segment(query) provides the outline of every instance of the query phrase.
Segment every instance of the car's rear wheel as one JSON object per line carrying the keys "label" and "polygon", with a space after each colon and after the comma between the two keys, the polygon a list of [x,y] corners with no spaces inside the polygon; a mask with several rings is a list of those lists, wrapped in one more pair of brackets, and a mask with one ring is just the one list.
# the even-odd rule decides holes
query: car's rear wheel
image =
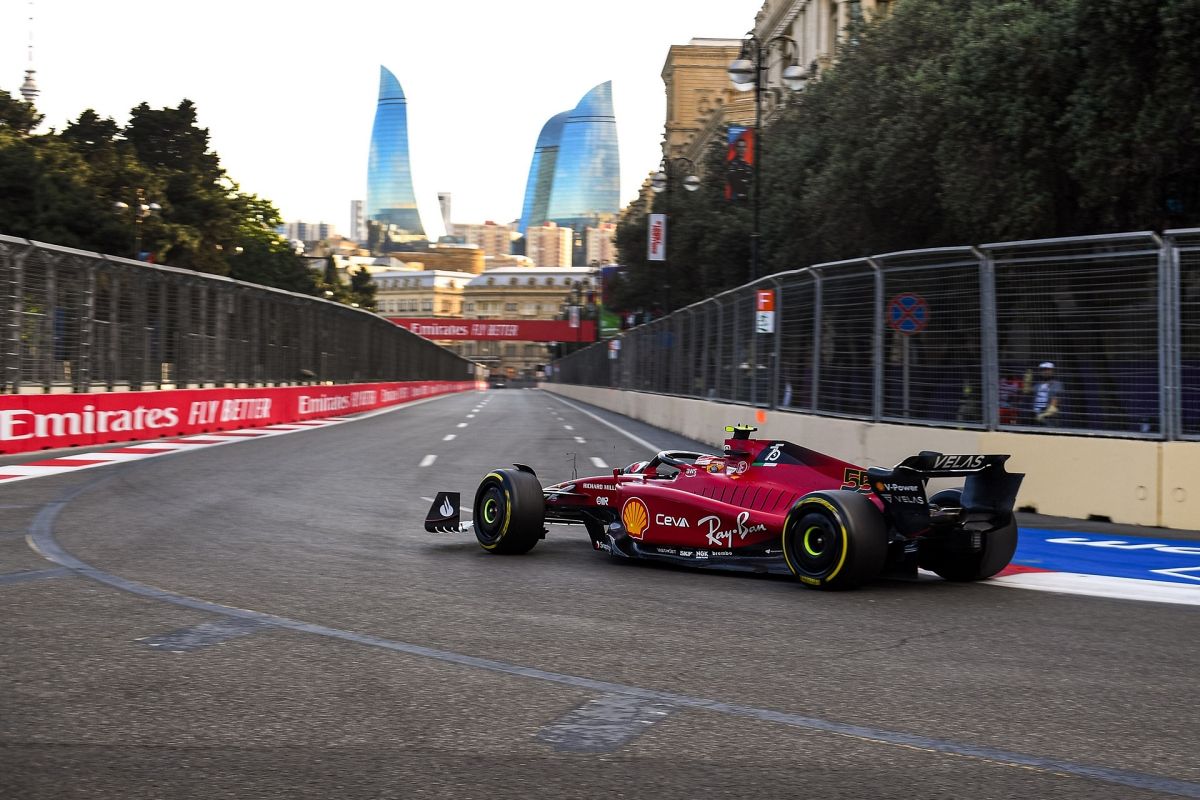
{"label": "car's rear wheel", "polygon": [[[1005,568],[1011,561],[1017,545],[1018,532],[1015,520],[1010,516],[1008,523],[993,530],[976,534],[957,530],[952,536],[926,539],[921,542],[918,559],[920,568],[931,570],[947,581],[966,582],[982,580],[993,576]],[[947,489],[937,493],[929,499],[929,503],[943,507],[961,507],[961,489]],[[978,542],[973,541],[978,535]]]}
{"label": "car's rear wheel", "polygon": [[806,586],[819,589],[851,588],[878,577],[882,571],[887,555],[887,529],[882,513],[865,497],[856,492],[814,492],[801,498],[788,513],[782,536],[782,547],[786,561],[793,575]]}
{"label": "car's rear wheel", "polygon": [[531,550],[544,535],[545,506],[541,486],[535,475],[521,470],[501,469],[489,473],[481,482],[476,493],[473,509],[475,534],[481,546],[490,552],[504,554],[522,554]]}

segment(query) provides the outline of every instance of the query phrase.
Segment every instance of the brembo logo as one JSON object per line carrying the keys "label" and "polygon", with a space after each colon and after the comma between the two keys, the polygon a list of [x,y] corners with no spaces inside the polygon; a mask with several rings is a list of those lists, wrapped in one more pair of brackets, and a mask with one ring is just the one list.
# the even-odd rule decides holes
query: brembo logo
{"label": "brembo logo", "polygon": [[641,499],[634,497],[626,501],[622,508],[621,515],[622,522],[629,536],[636,539],[642,538],[648,526],[649,514],[647,506]]}
{"label": "brembo logo", "polygon": [[72,435],[130,432],[149,429],[170,428],[179,426],[179,417],[176,408],[148,408],[141,406],[126,410],[98,410],[90,403],[77,412],[39,413],[23,409],[0,410],[0,441],[8,441]]}

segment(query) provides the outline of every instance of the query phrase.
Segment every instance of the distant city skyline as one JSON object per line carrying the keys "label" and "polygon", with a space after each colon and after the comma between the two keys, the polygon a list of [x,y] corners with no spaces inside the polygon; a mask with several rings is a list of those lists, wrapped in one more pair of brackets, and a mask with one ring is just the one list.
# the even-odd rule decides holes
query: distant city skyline
{"label": "distant city skyline", "polygon": [[[575,104],[586,88],[611,79],[621,150],[620,205],[633,201],[643,178],[658,166],[666,105],[661,72],[669,47],[697,37],[739,37],[752,27],[762,0],[735,0],[703,5],[690,0],[612,0],[602,6],[530,0],[515,5],[465,0],[452,4],[375,4],[362,0],[263,0],[253,3],[216,0],[145,4],[127,0],[38,0],[34,6],[33,59],[28,61],[29,5],[23,2],[0,3],[0,88],[17,98],[28,69],[36,69],[38,111],[46,117],[39,131],[59,130],[89,108],[124,125],[133,106],[172,107],[191,99],[225,170],[240,189],[271,200],[285,219],[329,223],[347,233],[349,203],[367,198],[366,162],[380,65],[388,65],[402,84],[407,98],[412,180],[426,233],[432,240],[445,231],[436,195],[453,193],[455,221],[508,223],[519,218],[529,160],[543,122]],[[326,34],[332,30],[346,33],[333,41]]]}

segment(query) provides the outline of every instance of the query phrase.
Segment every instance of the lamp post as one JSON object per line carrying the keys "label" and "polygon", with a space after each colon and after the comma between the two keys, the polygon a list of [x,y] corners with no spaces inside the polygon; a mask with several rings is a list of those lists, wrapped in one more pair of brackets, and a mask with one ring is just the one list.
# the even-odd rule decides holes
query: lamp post
{"label": "lamp post", "polygon": [[671,283],[669,277],[670,260],[669,255],[671,236],[669,231],[671,218],[671,192],[673,181],[682,171],[687,175],[682,181],[684,188],[689,192],[695,192],[700,186],[700,181],[693,161],[683,156],[669,158],[665,156],[660,163],[660,169],[651,179],[651,187],[654,192],[660,194],[665,193],[664,212],[668,223],[667,228],[668,233],[664,246],[664,267],[667,271],[668,279],[664,284],[664,306],[664,313],[670,313],[670,301]]}
{"label": "lamp post", "polygon": [[[761,190],[763,165],[762,120],[762,98],[768,66],[767,62],[772,47],[778,43],[785,43],[798,51],[795,41],[786,35],[775,36],[764,44],[752,30],[744,38],[739,58],[729,64],[728,73],[735,88],[740,91],[754,91],[755,119],[754,132],[752,222],[751,245],[751,280],[757,279],[759,270]],[[796,64],[791,64],[782,70],[781,81],[791,91],[802,91],[811,76],[808,71]]]}
{"label": "lamp post", "polygon": [[[162,206],[155,202],[147,204],[143,188],[137,188],[135,202],[132,210],[134,227],[133,258],[140,261],[142,237],[142,224],[145,218],[162,211]],[[129,204],[118,200],[113,206],[119,213],[130,209]]]}

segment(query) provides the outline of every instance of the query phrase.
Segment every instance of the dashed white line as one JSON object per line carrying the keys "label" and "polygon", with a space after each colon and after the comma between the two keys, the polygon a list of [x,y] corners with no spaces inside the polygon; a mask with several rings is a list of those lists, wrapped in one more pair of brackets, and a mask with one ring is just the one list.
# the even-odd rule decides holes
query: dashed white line
{"label": "dashed white line", "polygon": [[421,467],[426,467],[430,466],[434,463],[437,458],[437,454],[430,454],[425,456],[422,460],[419,465]]}
{"label": "dashed white line", "polygon": [[590,458],[596,468],[601,469],[607,469],[608,467],[607,463],[603,459],[594,456]]}
{"label": "dashed white line", "polygon": [[455,439],[456,438],[456,434],[447,434],[447,435],[443,437],[443,441],[451,441]]}
{"label": "dashed white line", "polygon": [[468,423],[464,422],[460,423],[458,423],[457,426],[459,428],[464,428],[468,426]]}
{"label": "dashed white line", "polygon": [[582,437],[578,436],[575,436],[574,438],[576,442],[582,444],[586,444],[586,440]]}
{"label": "dashed white line", "polygon": [[564,425],[563,428],[569,431],[573,431],[574,427],[570,425]]}
{"label": "dashed white line", "polygon": [[472,419],[477,415],[473,414],[469,414],[465,417],[468,419]]}

